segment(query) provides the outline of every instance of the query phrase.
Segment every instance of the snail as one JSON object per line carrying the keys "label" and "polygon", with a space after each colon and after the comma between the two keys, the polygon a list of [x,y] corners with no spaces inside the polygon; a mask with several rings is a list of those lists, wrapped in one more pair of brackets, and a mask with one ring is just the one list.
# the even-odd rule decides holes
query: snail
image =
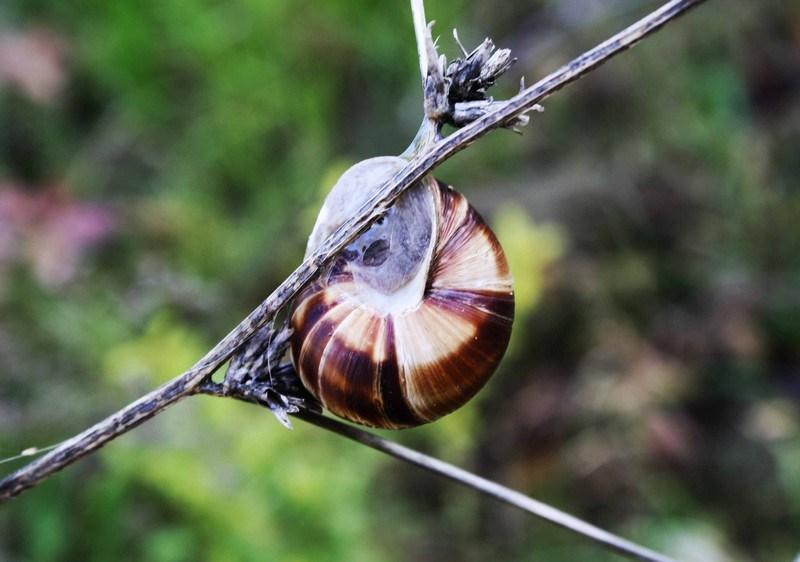
{"label": "snail", "polygon": [[[464,196],[429,174],[405,191],[382,217],[344,249],[329,267],[297,296],[291,311],[291,360],[304,386],[330,413],[366,426],[395,429],[411,427],[430,422],[462,406],[482,388],[497,367],[508,345],[514,313],[514,294],[507,260],[496,237]],[[400,157],[383,156],[365,160],[348,169],[328,194],[308,241],[306,257],[363,204],[373,190],[395,174],[408,162]]]}

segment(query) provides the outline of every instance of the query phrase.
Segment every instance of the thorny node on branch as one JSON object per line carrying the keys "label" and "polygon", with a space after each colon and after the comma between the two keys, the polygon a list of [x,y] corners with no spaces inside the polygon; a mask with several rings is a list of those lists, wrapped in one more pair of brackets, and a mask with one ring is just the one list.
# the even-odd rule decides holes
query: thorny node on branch
{"label": "thorny node on branch", "polygon": [[221,387],[223,395],[253,398],[260,404],[267,407],[287,430],[292,428],[288,415],[297,413],[301,408],[314,411],[321,411],[319,404],[303,387],[292,365],[285,357],[292,333],[285,318],[276,329],[271,323],[259,329],[255,334],[231,359]]}
{"label": "thorny node on branch", "polygon": [[463,59],[457,58],[448,65],[445,75],[449,83],[449,99],[451,104],[489,99],[487,95],[487,89],[491,87],[501,75],[511,68],[517,59],[511,56],[511,49],[497,49],[490,38],[486,38],[483,42],[470,53],[465,53]]}
{"label": "thorny node on branch", "polygon": [[[448,64],[445,56],[437,54],[435,45],[431,37],[431,25],[426,28],[426,44],[428,64],[428,72],[424,82],[424,104],[426,117],[440,126],[446,124],[459,128],[469,124],[502,105],[505,101],[496,101],[486,92],[496,83],[497,79],[511,68],[517,60],[511,53],[510,49],[498,49],[491,38],[487,38],[471,52],[467,52],[461,44],[456,30],[453,31],[454,39],[461,49],[464,57],[455,58]],[[510,120],[504,127],[517,131],[528,123],[529,117],[524,113]],[[543,107],[537,104],[530,110],[542,112]],[[520,83],[520,91],[524,90],[524,78]]]}

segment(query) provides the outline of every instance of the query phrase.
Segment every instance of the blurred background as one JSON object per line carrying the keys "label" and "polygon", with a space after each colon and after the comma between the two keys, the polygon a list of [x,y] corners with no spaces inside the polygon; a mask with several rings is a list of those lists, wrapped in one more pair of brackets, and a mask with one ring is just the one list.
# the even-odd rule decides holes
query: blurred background
{"label": "blurred background", "polygon": [[[709,3],[547,101],[522,136],[497,131],[438,169],[437,176],[462,190],[493,226],[506,248],[517,284],[517,317],[512,343],[498,374],[469,406],[427,427],[388,434],[397,440],[462,466],[686,561],[789,561],[800,552],[800,3],[776,0]],[[325,192],[346,167],[365,157],[402,152],[422,116],[418,69],[408,3],[362,0],[88,1],[6,0],[0,7],[0,457],[65,439],[188,367],[271,291],[297,264]],[[598,547],[462,488],[301,423],[287,432],[264,410],[231,401],[197,396],[182,403],[0,509],[0,561],[237,561],[618,560]],[[455,26],[468,48],[489,35],[520,58],[494,95],[512,95],[522,74],[530,83],[660,4],[655,1],[619,0],[428,0],[443,51],[453,58],[459,52],[449,32]],[[5,474],[22,463],[0,465]]]}

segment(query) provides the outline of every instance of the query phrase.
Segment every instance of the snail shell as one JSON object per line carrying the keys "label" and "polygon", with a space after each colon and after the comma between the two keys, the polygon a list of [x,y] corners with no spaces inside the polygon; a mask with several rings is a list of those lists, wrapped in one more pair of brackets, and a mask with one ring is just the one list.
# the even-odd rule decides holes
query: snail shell
{"label": "snail shell", "polygon": [[[478,392],[496,369],[510,338],[514,307],[512,282],[504,252],[490,229],[462,195],[428,175],[404,193],[386,214],[342,252],[332,266],[297,297],[290,320],[295,333],[291,348],[292,361],[305,387],[329,410],[342,418],[373,427],[402,428],[428,423],[460,407]],[[343,175],[327,198],[309,240],[307,255],[359,208],[373,189],[401,169],[407,161],[393,157],[378,157],[358,163]]]}

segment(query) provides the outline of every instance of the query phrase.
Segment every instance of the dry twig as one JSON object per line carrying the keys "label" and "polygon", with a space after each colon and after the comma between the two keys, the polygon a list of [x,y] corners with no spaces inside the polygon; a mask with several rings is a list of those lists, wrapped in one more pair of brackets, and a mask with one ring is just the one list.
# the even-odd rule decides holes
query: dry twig
{"label": "dry twig", "polygon": [[[606,531],[562,511],[458,467],[391,441],[359,428],[310,410],[298,410],[294,416],[320,428],[327,430],[470,488],[589,539],[625,556],[650,562],[676,562],[671,558]],[[233,398],[273,409],[267,400],[272,388],[259,389],[259,384],[225,387],[221,384],[205,382],[197,390],[197,394]]]}

